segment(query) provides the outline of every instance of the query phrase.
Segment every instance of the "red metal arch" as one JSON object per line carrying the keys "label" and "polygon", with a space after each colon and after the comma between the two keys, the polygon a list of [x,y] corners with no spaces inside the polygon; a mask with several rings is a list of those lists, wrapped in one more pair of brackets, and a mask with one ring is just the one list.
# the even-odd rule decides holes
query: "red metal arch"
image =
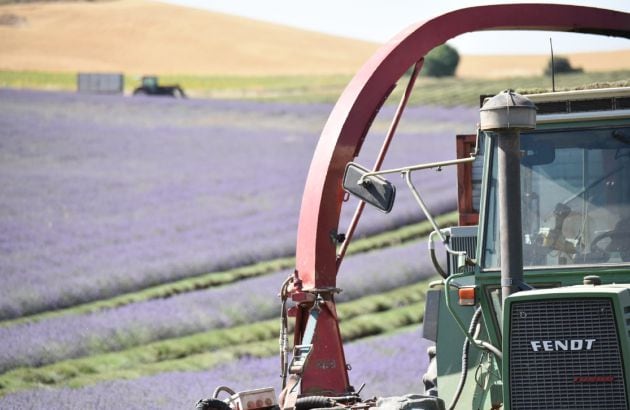
{"label": "red metal arch", "polygon": [[[325,125],[312,160],[303,197],[298,230],[296,264],[297,274],[304,290],[335,287],[337,270],[336,246],[331,237],[338,227],[343,196],[341,181],[345,165],[357,155],[372,119],[391,89],[408,68],[417,63],[433,48],[460,34],[483,30],[541,30],[581,32],[630,38],[630,14],[594,8],[562,5],[516,4],[467,8],[440,16],[425,23],[410,27],[381,48],[359,71],[342,94]],[[301,394],[342,395],[348,393],[349,383],[334,302],[331,298],[320,306],[320,313],[308,342],[312,344],[312,351],[302,373],[300,392],[294,391],[290,396]],[[302,344],[308,321],[309,303],[300,303],[296,312],[295,343]],[[300,299],[300,293],[295,291],[294,296]]]}
{"label": "red metal arch", "polygon": [[371,120],[391,89],[408,68],[420,60],[433,48],[460,34],[485,30],[547,30],[597,34],[630,38],[630,14],[597,8],[565,5],[535,4],[513,4],[475,7],[458,10],[408,28],[379,49],[365,64],[350,82],[333,109],[323,130],[312,160],[303,196],[298,229],[296,264],[297,271],[305,289],[335,287],[337,270],[335,244],[331,239],[331,233],[335,232],[338,226],[343,195],[341,181],[345,165],[357,155]]}

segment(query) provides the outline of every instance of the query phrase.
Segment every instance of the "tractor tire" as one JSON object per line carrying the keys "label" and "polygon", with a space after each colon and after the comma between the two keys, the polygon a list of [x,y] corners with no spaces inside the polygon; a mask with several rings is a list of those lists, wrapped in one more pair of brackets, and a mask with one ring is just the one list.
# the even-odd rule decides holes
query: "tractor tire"
{"label": "tractor tire", "polygon": [[196,410],[231,410],[228,404],[221,400],[217,399],[206,399],[198,401],[196,405]]}

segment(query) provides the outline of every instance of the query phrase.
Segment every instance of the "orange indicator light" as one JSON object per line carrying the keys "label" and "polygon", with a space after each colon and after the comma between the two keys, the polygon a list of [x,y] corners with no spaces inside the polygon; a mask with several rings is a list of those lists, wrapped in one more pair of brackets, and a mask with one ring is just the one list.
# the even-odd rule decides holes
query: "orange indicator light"
{"label": "orange indicator light", "polygon": [[476,301],[475,294],[475,287],[468,287],[464,288],[460,288],[458,294],[459,292],[459,305],[464,306],[474,306]]}

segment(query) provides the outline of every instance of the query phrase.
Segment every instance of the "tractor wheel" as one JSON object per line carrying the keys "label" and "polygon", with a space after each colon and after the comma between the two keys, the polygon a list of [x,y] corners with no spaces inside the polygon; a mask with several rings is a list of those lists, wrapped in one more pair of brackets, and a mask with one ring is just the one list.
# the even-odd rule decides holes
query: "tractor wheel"
{"label": "tractor wheel", "polygon": [[199,401],[196,405],[196,410],[231,410],[228,404],[221,400],[217,399],[204,399]]}

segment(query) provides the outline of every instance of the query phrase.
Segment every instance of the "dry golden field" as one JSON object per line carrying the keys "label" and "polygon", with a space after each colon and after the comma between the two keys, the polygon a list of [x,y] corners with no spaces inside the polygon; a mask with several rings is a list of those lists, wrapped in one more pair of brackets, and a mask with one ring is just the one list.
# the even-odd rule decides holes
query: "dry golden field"
{"label": "dry golden field", "polygon": [[[468,78],[487,78],[529,76],[541,75],[549,59],[549,55],[511,55],[493,56],[463,55],[457,71],[457,76]],[[582,68],[588,72],[621,70],[630,69],[630,41],[628,50],[588,53],[577,53],[561,56],[568,57],[573,67]]]}
{"label": "dry golden field", "polygon": [[0,25],[0,70],[80,71],[122,71],[128,73],[184,74],[210,75],[225,74],[259,75],[286,74],[333,74],[354,72],[378,48],[377,44],[340,38],[227,15],[143,0],[122,0],[109,2],[87,3],[82,2],[10,5],[0,6],[0,20],[15,23]]}
{"label": "dry golden field", "polygon": [[[144,0],[121,0],[100,2],[65,2],[0,5],[0,70],[58,71],[63,72],[92,71],[119,71],[131,74],[249,75],[335,74],[353,74],[377,48],[378,44],[316,33],[223,14],[209,12]],[[463,55],[458,72],[459,77],[497,77],[541,74],[548,56],[473,56]],[[628,50],[593,54],[576,54],[569,56],[572,64],[587,71],[604,71],[630,68],[630,46]]]}

